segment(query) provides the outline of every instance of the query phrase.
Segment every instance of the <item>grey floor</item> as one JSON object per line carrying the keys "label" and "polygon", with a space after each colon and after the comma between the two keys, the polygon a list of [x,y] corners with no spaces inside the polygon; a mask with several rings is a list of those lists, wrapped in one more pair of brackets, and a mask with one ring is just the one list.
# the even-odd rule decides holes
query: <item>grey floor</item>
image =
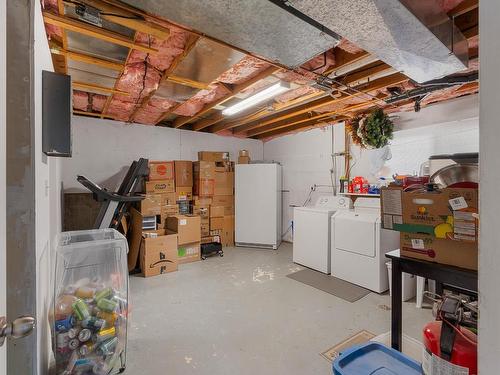
{"label": "grey floor", "polygon": [[[290,244],[283,244],[278,251],[238,248],[228,248],[223,258],[213,257],[201,262],[181,265],[178,272],[147,279],[139,277],[131,277],[131,306],[127,368],[126,373],[150,375],[160,374],[265,375],[331,374],[331,365],[319,354],[362,328],[379,335],[390,330],[390,296],[371,293],[353,304],[290,279],[285,275],[303,268],[292,262],[292,249]],[[415,309],[415,303],[404,303],[404,333],[419,339],[421,327],[432,318],[430,310]]]}

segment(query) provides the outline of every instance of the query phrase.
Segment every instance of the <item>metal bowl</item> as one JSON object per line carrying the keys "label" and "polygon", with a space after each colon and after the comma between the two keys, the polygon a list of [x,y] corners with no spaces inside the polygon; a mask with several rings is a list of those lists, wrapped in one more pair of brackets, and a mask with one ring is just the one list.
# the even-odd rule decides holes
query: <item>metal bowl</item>
{"label": "metal bowl", "polygon": [[464,185],[461,187],[466,187],[465,185],[472,184],[479,184],[479,169],[477,164],[453,164],[442,168],[435,172],[430,178],[430,182],[437,184],[440,188],[450,187],[459,184]]}

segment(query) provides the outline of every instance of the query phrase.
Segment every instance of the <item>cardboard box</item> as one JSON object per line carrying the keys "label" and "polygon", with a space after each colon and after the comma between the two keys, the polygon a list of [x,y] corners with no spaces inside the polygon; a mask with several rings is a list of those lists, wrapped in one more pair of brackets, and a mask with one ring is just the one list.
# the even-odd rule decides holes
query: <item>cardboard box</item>
{"label": "cardboard box", "polygon": [[202,197],[210,197],[214,195],[215,189],[215,179],[195,178],[194,183],[194,193]]}
{"label": "cardboard box", "polygon": [[250,157],[248,156],[239,156],[238,159],[238,164],[249,164],[250,162]]}
{"label": "cardboard box", "polygon": [[204,237],[209,236],[210,234],[210,227],[209,222],[202,222],[201,225],[201,236]]}
{"label": "cardboard box", "polygon": [[171,161],[149,161],[149,181],[156,180],[167,180],[165,179],[174,180],[174,163]]}
{"label": "cardboard box", "polygon": [[174,215],[166,218],[166,227],[170,230],[175,231],[178,235],[178,241],[179,245],[189,243],[200,242],[201,238],[201,221],[199,216],[185,215]]}
{"label": "cardboard box", "polygon": [[397,188],[386,188],[381,190],[382,200],[382,211],[383,227],[403,232],[428,234],[441,239],[457,240],[473,242],[477,241],[478,227],[477,219],[472,215],[478,213],[478,190],[469,188],[447,188],[434,192],[405,192]]}
{"label": "cardboard box", "polygon": [[215,163],[206,161],[199,161],[193,163],[194,173],[194,194],[200,197],[205,197],[214,195],[215,183]]}
{"label": "cardboard box", "polygon": [[144,199],[139,202],[139,212],[144,216],[153,216],[161,214],[162,204],[162,196],[159,194],[146,194]]}
{"label": "cardboard box", "polygon": [[210,205],[210,218],[221,217],[225,216],[224,215],[224,207],[222,206],[216,206],[212,205],[211,207]]}
{"label": "cardboard box", "polygon": [[233,195],[234,191],[234,172],[225,172],[227,171],[217,172],[216,170],[215,177],[215,184],[214,195]]}
{"label": "cardboard box", "polygon": [[224,207],[224,216],[233,215],[235,215],[235,211],[234,206],[230,207]]}
{"label": "cardboard box", "polygon": [[174,163],[175,177],[175,186],[189,187],[193,187],[193,165],[192,161],[180,161],[176,160]]}
{"label": "cardboard box", "polygon": [[140,267],[144,276],[147,277],[156,276],[165,273],[177,271],[178,267],[178,259],[177,234],[167,234],[164,229],[153,232],[148,232],[148,234],[154,233],[157,237],[143,237],[142,239],[140,251]]}
{"label": "cardboard box", "polygon": [[217,195],[212,197],[212,205],[216,206],[233,207],[234,207],[234,195]]}
{"label": "cardboard box", "polygon": [[478,243],[437,238],[429,234],[409,233],[402,232],[401,235],[400,251],[402,256],[420,259],[474,270],[478,270]]}
{"label": "cardboard box", "polygon": [[210,236],[218,236],[220,237],[222,233],[222,229],[212,230],[211,228],[210,232]]}
{"label": "cardboard box", "polygon": [[139,255],[142,236],[142,220],[143,216],[139,211],[132,207],[129,212],[131,216],[130,225],[127,238],[128,240],[129,251],[127,255],[128,269],[129,271],[133,271],[136,267],[138,262]]}
{"label": "cardboard box", "polygon": [[166,217],[170,216],[174,216],[178,214],[179,213],[179,209],[178,205],[174,204],[172,205],[166,205],[162,206],[161,212],[161,216]]}
{"label": "cardboard box", "polygon": [[174,192],[167,193],[163,193],[161,194],[162,202],[162,206],[173,205],[174,205],[177,203],[175,190]]}
{"label": "cardboard box", "polygon": [[175,198],[176,202],[181,201],[190,201],[192,198],[192,187],[181,187],[181,186],[175,188]]}
{"label": "cardboard box", "polygon": [[193,199],[194,205],[201,206],[208,206],[212,204],[212,197],[202,197],[195,195],[193,195]]}
{"label": "cardboard box", "polygon": [[224,216],[223,227],[221,237],[221,241],[222,245],[226,247],[230,246],[234,246],[234,216],[230,215],[228,216]]}
{"label": "cardboard box", "polygon": [[229,152],[219,152],[203,151],[199,151],[198,154],[198,160],[201,161],[218,162],[222,162],[228,160],[229,160]]}
{"label": "cardboard box", "polygon": [[216,235],[212,236],[208,236],[202,237],[201,243],[203,244],[207,243],[216,242],[220,243],[220,236]]}
{"label": "cardboard box", "polygon": [[145,184],[145,189],[146,193],[171,193],[175,191],[174,184],[174,180],[170,179],[171,180],[162,180],[146,181]]}
{"label": "cardboard box", "polygon": [[200,241],[194,243],[184,244],[178,246],[177,256],[179,264],[183,264],[198,261],[201,259],[201,254]]}
{"label": "cardboard box", "polygon": [[224,218],[222,217],[211,217],[210,220],[210,230],[222,230],[224,225]]}

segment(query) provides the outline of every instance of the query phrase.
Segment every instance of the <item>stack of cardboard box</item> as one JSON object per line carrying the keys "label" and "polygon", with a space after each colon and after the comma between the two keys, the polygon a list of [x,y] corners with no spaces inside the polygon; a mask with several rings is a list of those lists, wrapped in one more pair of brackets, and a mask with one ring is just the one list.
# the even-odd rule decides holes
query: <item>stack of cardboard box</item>
{"label": "stack of cardboard box", "polygon": [[149,177],[144,186],[145,197],[136,208],[131,210],[131,222],[129,240],[129,271],[135,269],[138,257],[141,270],[145,277],[156,275],[177,270],[177,264],[200,260],[200,241],[201,237],[200,218],[190,214],[193,184],[193,170],[191,161],[150,161],[149,166]]}
{"label": "stack of cardboard box", "polygon": [[202,243],[213,242],[221,242],[223,246],[234,246],[234,163],[229,161],[229,154],[226,152],[214,152],[202,151],[198,153],[198,161],[194,163],[194,199],[193,212],[200,212],[200,216],[202,210],[207,210],[205,216],[202,216]]}

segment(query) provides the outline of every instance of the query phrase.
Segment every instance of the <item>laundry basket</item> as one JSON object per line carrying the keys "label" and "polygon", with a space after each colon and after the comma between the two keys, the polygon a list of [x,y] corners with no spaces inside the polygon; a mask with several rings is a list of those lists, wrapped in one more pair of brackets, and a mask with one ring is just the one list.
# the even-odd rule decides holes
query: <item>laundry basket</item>
{"label": "laundry basket", "polygon": [[81,374],[93,374],[100,375],[121,373],[125,370],[127,335],[128,279],[127,258],[128,246],[125,237],[113,229],[65,232],[60,235],[57,242],[54,287],[54,304],[51,312],[53,347],[56,364],[56,373],[60,375]]}

